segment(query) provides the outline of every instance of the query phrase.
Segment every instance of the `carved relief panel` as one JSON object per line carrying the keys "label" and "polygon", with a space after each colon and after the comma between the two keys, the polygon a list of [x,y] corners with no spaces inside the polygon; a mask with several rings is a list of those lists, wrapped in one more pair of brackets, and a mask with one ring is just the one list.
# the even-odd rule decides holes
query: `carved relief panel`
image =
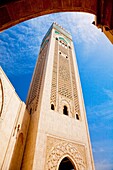
{"label": "carved relief panel", "polygon": [[80,144],[73,143],[73,142],[60,139],[48,136],[47,139],[47,143],[46,158],[45,169],[48,170],[58,170],[59,166],[59,165],[61,161],[64,157],[68,157],[73,160],[74,164],[74,165],[76,168],[76,170],[86,170],[87,168],[86,157],[85,146]]}
{"label": "carved relief panel", "polygon": [[68,102],[70,106],[69,108],[67,104],[66,106],[68,109],[68,115],[79,120],[80,118],[79,103],[76,78],[75,73],[74,67],[73,60],[72,48],[71,43],[67,37],[63,35],[58,31],[55,30],[54,39],[55,39],[54,56],[53,70],[52,81],[51,92],[51,96],[50,103],[54,105],[56,111],[57,111],[62,114],[62,109],[63,111],[62,104],[64,103],[61,103],[62,99]]}

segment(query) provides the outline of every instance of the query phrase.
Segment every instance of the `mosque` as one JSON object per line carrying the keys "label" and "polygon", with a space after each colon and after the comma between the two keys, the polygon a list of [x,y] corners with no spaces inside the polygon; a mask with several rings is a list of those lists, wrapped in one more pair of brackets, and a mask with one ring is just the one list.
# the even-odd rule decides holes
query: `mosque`
{"label": "mosque", "polygon": [[22,102],[16,93],[14,88],[2,69],[0,67],[0,169],[3,170],[95,170],[90,139],[82,92],[74,48],[73,43],[72,36],[57,23],[53,23],[43,39],[35,68],[27,97],[26,104]]}

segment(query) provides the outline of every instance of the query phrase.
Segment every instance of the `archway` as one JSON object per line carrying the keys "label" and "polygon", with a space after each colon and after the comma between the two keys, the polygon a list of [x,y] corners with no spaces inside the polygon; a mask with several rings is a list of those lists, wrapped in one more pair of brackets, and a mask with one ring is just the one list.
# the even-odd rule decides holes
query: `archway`
{"label": "archway", "polygon": [[58,12],[74,11],[79,12],[86,12],[91,13],[96,15],[97,17],[96,23],[94,22],[98,27],[102,28],[103,31],[113,44],[113,21],[112,23],[113,17],[113,1],[111,0],[92,0],[90,1],[86,0],[80,1],[82,0],[61,0],[63,1],[57,0],[55,1],[49,0],[47,4],[45,0],[40,1],[38,0],[35,1],[35,2],[32,0],[7,0],[6,1],[2,0],[0,2],[0,31],[1,31],[21,22],[35,17],[47,14]]}
{"label": "archway", "polygon": [[67,157],[63,158],[59,166],[58,170],[76,170],[76,169],[71,160]]}

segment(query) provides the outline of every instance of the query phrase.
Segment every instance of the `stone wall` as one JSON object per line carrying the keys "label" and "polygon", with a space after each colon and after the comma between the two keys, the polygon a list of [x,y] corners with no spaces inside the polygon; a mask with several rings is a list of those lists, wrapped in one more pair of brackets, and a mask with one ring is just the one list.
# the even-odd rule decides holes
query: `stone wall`
{"label": "stone wall", "polygon": [[15,90],[12,85],[3,71],[1,67],[0,68],[0,87],[1,85],[0,92],[0,101],[1,99],[0,106],[1,110],[0,117],[0,169],[5,170],[15,170],[13,169],[19,170],[21,165],[22,157],[25,143],[27,132],[27,128],[28,130],[30,116],[26,109],[26,105],[22,102],[16,93]]}

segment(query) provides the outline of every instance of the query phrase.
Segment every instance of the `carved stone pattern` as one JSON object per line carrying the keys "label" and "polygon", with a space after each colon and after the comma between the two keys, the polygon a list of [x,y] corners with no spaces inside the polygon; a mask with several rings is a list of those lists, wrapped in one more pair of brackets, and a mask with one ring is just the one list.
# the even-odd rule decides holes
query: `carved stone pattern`
{"label": "carved stone pattern", "polygon": [[59,162],[63,157],[68,156],[73,159],[76,164],[75,167],[76,165],[77,170],[86,170],[87,168],[86,159],[85,150],[84,146],[81,146],[77,144],[62,140],[59,139],[58,141],[58,138],[56,143],[56,138],[51,139],[51,137],[49,138],[48,136],[49,140],[48,138],[48,143],[46,143],[50,146],[47,146],[47,155],[46,166],[46,170],[57,170],[57,167]]}
{"label": "carved stone pattern", "polygon": [[72,82],[73,88],[73,93],[74,97],[73,95],[74,101],[74,105],[75,109],[74,107],[75,113],[78,112],[76,113],[80,114],[79,103],[78,97],[77,86],[75,75],[74,66],[72,58],[72,52],[70,48],[69,53],[71,68]]}
{"label": "carved stone pattern", "polygon": [[55,44],[54,57],[53,69],[52,80],[51,94],[51,103],[54,103],[55,107],[56,105],[56,97],[57,83],[57,69],[58,55],[58,42],[56,39]]}
{"label": "carved stone pattern", "polygon": [[28,105],[32,103],[34,100],[35,98],[35,109],[36,109],[38,104],[40,92],[42,79],[43,77],[44,69],[46,58],[47,54],[46,56],[48,45],[49,44],[46,44],[43,50],[40,52],[37,63],[35,69],[36,67],[32,82],[30,91],[29,96],[27,103],[27,108],[28,106]]}
{"label": "carved stone pattern", "polygon": [[[56,100],[57,92],[56,94],[57,89],[58,88],[58,93],[66,98],[70,99],[68,100],[73,100],[74,105],[72,107],[71,105],[71,110],[75,110],[74,111],[72,114],[73,117],[75,117],[75,113],[81,114],[80,113],[78,96],[77,87],[76,81],[74,68],[72,56],[72,50],[68,48],[63,47],[65,46],[60,45],[60,43],[57,39],[55,42],[54,60],[53,69],[52,85],[51,90],[51,103],[54,103],[55,107],[56,105]],[[58,85],[58,87],[57,86],[57,81],[58,81]],[[59,50],[58,48],[59,45]],[[61,52],[60,54],[58,53]],[[57,77],[58,75],[58,80]],[[59,63],[57,62],[59,61]],[[59,57],[59,60],[58,59]]]}
{"label": "carved stone pattern", "polygon": [[72,94],[71,81],[70,72],[69,63],[69,59],[63,56],[62,55],[62,51],[66,53],[64,54],[67,54],[67,49],[63,48],[65,47],[60,46],[59,49],[60,52],[61,50],[61,54],[59,54],[59,75],[58,86],[58,90],[59,94],[60,94],[70,99],[72,99]]}
{"label": "carved stone pattern", "polygon": [[59,52],[60,50],[63,54],[68,55],[68,48],[67,50],[64,46],[60,45],[59,46]]}

